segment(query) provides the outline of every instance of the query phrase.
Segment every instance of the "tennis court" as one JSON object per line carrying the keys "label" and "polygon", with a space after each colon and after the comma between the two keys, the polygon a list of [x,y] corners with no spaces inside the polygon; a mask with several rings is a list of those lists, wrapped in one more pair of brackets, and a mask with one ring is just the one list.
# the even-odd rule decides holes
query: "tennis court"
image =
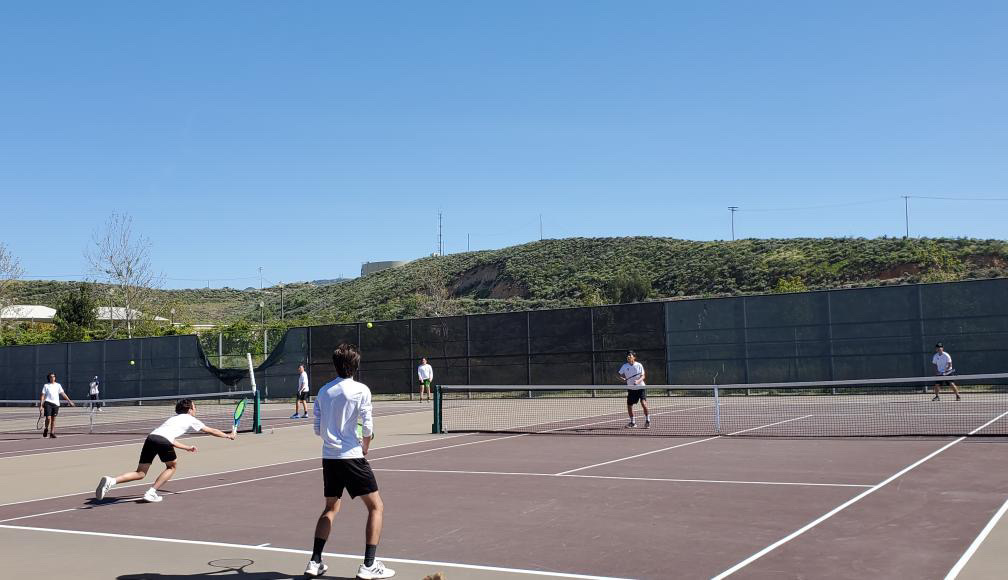
{"label": "tennis court", "polygon": [[[969,550],[1005,503],[1003,465],[1008,464],[1008,440],[1002,437],[818,437],[638,436],[643,429],[619,434],[463,433],[430,435],[433,412],[430,403],[385,400],[376,404],[377,439],[369,457],[378,477],[386,507],[384,533],[378,555],[406,579],[441,572],[448,578],[614,577],[619,578],[942,578],[965,560],[958,578],[980,578],[1003,563],[1004,529],[993,524],[974,552]],[[312,530],[322,502],[317,440],[307,419],[290,419],[291,406],[270,404],[262,408],[263,434],[244,433],[234,442],[201,436],[199,454],[181,455],[179,472],[164,488],[165,501],[157,505],[137,502],[148,482],[118,486],[103,503],[93,501],[93,488],[99,476],[133,465],[143,437],[112,434],[66,435],[52,441],[18,435],[0,435],[0,543],[13,553],[36,553],[45,545],[45,569],[70,570],[79,578],[218,578],[232,575],[258,579],[299,578],[309,553]],[[346,502],[326,547],[330,578],[351,577],[359,563],[365,514],[360,502]],[[41,572],[37,558],[25,558],[6,564],[12,577]],[[1000,411],[991,417],[964,406],[978,427],[990,429],[1008,420]],[[942,402],[949,414],[965,414],[951,400]],[[676,413],[654,418],[672,422]]]}

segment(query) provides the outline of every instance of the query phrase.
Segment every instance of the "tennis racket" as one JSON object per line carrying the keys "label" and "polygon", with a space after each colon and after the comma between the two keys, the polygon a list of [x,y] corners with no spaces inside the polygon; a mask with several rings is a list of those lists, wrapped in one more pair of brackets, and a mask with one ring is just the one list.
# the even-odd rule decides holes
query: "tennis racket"
{"label": "tennis racket", "polygon": [[956,371],[954,370],[956,369],[949,367],[943,374],[942,372],[943,376],[945,376],[954,375]]}
{"label": "tennis racket", "polygon": [[237,428],[241,419],[241,418],[245,411],[247,403],[247,399],[243,399],[239,401],[235,408],[233,418],[234,422],[233,423],[232,433],[237,433]]}
{"label": "tennis racket", "polygon": [[44,423],[43,408],[40,404],[39,411],[39,412],[36,424],[36,429],[42,429]]}
{"label": "tennis racket", "polygon": [[[364,438],[363,435],[363,428],[362,424],[358,422],[356,428],[356,435],[360,443],[362,443]],[[374,430],[372,431],[371,439],[373,443],[375,436]]]}

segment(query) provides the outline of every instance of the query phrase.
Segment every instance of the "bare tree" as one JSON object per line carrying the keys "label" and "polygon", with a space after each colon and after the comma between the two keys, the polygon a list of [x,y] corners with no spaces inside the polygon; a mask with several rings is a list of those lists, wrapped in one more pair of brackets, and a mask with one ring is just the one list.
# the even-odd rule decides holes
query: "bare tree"
{"label": "bare tree", "polygon": [[458,309],[452,298],[452,294],[447,285],[447,275],[440,261],[436,261],[420,272],[419,292],[423,300],[420,310],[421,315],[434,317],[451,315],[456,313]]}
{"label": "bare tree", "polygon": [[134,234],[132,217],[127,214],[113,213],[103,227],[94,233],[92,246],[84,252],[94,271],[111,287],[107,297],[101,299],[109,304],[110,318],[115,319],[115,307],[122,306],[128,337],[132,338],[132,334],[137,317],[153,302],[153,289],[160,284],[160,276],[153,272],[150,262],[151,241],[144,236]]}
{"label": "bare tree", "polygon": [[[12,293],[14,281],[20,277],[22,273],[19,261],[8,249],[4,243],[0,242],[0,315],[12,304]],[[2,315],[0,317],[0,332],[2,329]]]}

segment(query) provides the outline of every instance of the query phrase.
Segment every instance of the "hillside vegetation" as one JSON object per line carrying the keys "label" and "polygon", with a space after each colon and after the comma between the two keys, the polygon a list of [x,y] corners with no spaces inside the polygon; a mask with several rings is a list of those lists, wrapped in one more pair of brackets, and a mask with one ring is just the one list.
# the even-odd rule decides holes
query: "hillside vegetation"
{"label": "hillside vegetation", "polygon": [[[327,286],[308,283],[287,285],[283,294],[286,324],[311,324],[590,305],[647,299],[730,295],[1008,276],[1008,242],[999,240],[878,238],[750,239],[727,242],[702,242],[650,237],[578,238],[548,240],[500,249],[419,259],[404,266]],[[259,323],[259,300],[266,304],[265,318],[274,323],[279,319],[280,303],[279,288],[268,288],[266,293],[228,289],[160,290],[156,314],[167,318],[170,307],[176,310],[175,320],[196,324]],[[18,282],[15,302],[55,306],[75,282]]]}

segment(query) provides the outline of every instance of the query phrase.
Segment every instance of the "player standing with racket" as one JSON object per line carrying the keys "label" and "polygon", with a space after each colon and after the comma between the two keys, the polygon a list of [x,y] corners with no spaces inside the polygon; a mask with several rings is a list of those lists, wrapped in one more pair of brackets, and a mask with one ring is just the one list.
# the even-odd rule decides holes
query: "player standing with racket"
{"label": "player standing with racket", "polygon": [[625,380],[628,387],[627,396],[627,408],[630,421],[625,428],[632,428],[636,427],[633,405],[640,403],[645,417],[645,429],[650,428],[649,410],[647,404],[647,398],[645,386],[645,371],[643,365],[636,361],[636,354],[632,350],[627,352],[626,362],[620,369],[618,373],[621,378]]}
{"label": "player standing with racket", "polygon": [[[364,562],[358,567],[357,578],[368,580],[393,577],[395,573],[375,557],[382,530],[383,516],[383,503],[379,494],[377,482],[370,466],[365,458],[373,435],[373,427],[371,393],[368,387],[352,378],[360,363],[360,353],[355,345],[342,343],[333,352],[333,361],[338,377],[321,388],[314,403],[314,431],[322,440],[322,461],[325,507],[316,524],[312,555],[305,571],[307,577],[321,577],[329,567],[322,562],[322,551],[329,536],[336,513],[340,510],[342,492],[346,489],[351,498],[360,497],[368,511],[365,538]],[[357,434],[358,421],[361,425],[361,439]]]}
{"label": "player standing with racket", "polygon": [[420,400],[422,403],[424,391],[426,390],[428,402],[431,400],[431,386],[433,378],[433,371],[432,367],[424,356],[417,369],[418,377],[420,384]]}
{"label": "player standing with racket", "polygon": [[66,400],[71,407],[75,406],[73,402],[66,394],[62,386],[56,380],[56,375],[50,372],[47,376],[47,383],[43,385],[40,398],[40,412],[44,417],[44,422],[43,437],[56,438],[55,429],[56,420],[60,407],[60,397]]}
{"label": "player standing with racket", "polygon": [[[950,355],[944,351],[943,344],[940,342],[935,345],[935,353],[932,359],[932,363],[938,376],[951,376],[955,372],[952,366],[952,360]],[[934,396],[932,401],[936,401],[940,400],[940,386],[951,386],[958,402],[961,398],[958,388],[953,381],[948,380],[946,381],[938,381],[934,386]]]}
{"label": "player standing with racket", "polygon": [[308,418],[307,405],[310,390],[308,378],[304,365],[299,365],[298,369],[299,373],[298,384],[298,389],[295,402],[295,413],[291,415],[290,419],[299,418],[298,412],[299,404],[303,409],[303,413],[300,418]]}
{"label": "player standing with racket", "polygon": [[236,436],[236,430],[227,433],[205,425],[196,418],[196,406],[191,399],[182,399],[176,403],[175,409],[176,415],[168,419],[148,435],[141,449],[138,465],[135,471],[127,472],[115,477],[109,476],[102,477],[96,489],[95,495],[98,500],[102,500],[111,488],[121,483],[145,479],[155,456],[164,463],[165,468],[152,485],[144,494],[142,499],[147,502],[160,502],[163,498],[156,493],[174,474],[177,464],[176,448],[195,453],[199,450],[195,445],[189,446],[176,440],[188,431],[202,432],[218,437],[234,440]]}

